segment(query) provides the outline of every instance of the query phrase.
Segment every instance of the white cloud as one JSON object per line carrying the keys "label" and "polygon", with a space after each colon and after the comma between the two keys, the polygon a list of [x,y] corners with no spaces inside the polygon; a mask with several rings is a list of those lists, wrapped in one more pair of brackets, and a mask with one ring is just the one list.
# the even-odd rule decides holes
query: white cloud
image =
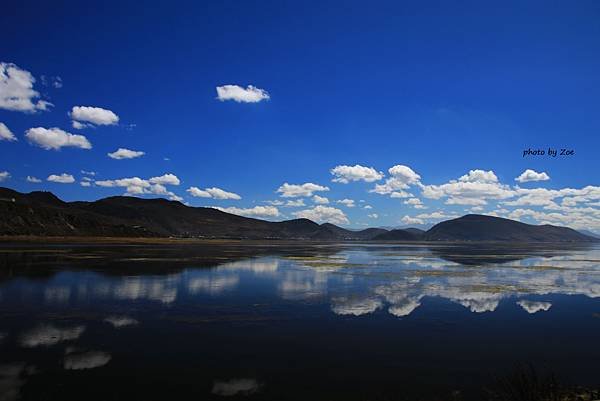
{"label": "white cloud", "polygon": [[95,176],[96,174],[96,172],[92,171],[80,170],[81,174],[92,176]]}
{"label": "white cloud", "polygon": [[82,123],[78,121],[73,120],[72,123],[72,127],[75,129],[83,129],[89,127],[94,127],[93,124],[87,123]]}
{"label": "white cloud", "polygon": [[379,217],[377,213],[371,213],[373,214],[368,214],[368,217],[375,219],[377,219]]}
{"label": "white cloud", "polygon": [[404,216],[401,220],[402,223],[408,225],[421,225],[425,223],[423,219],[415,217],[408,216]]}
{"label": "white cloud", "polygon": [[142,151],[137,151],[131,150],[124,148],[120,148],[116,151],[111,153],[106,154],[111,158],[119,160],[124,159],[130,159],[140,157],[142,156],[146,153]]}
{"label": "white cloud", "polygon": [[352,181],[360,181],[371,182],[380,180],[384,177],[383,173],[378,171],[371,167],[362,166],[357,164],[353,166],[339,165],[329,171],[335,178],[331,181],[346,184]]}
{"label": "white cloud", "polygon": [[269,94],[265,90],[249,85],[244,89],[243,87],[236,85],[225,85],[216,87],[217,95],[217,99],[221,101],[233,100],[239,103],[257,103],[261,101],[270,99]]}
{"label": "white cloud", "polygon": [[95,185],[102,187],[121,187],[126,188],[126,195],[133,195],[154,194],[167,196],[169,199],[181,201],[181,198],[172,192],[166,189],[165,185],[179,185],[180,181],[178,177],[170,173],[157,177],[153,177],[147,180],[137,177],[125,178],[113,180],[101,180],[95,181]]}
{"label": "white cloud", "polygon": [[405,200],[403,203],[407,205],[409,205],[415,208],[416,209],[426,209],[426,208],[425,204],[424,206],[421,200],[417,198],[412,198]]}
{"label": "white cloud", "polygon": [[7,171],[0,171],[0,182],[4,181],[11,177],[10,173]]}
{"label": "white cloud", "polygon": [[214,207],[214,208],[224,212],[242,216],[251,217],[264,217],[266,218],[277,217],[280,215],[279,211],[276,207],[272,206],[256,206],[251,208],[245,208],[229,207],[225,208],[221,207]]}
{"label": "white cloud", "polygon": [[381,194],[390,194],[397,193],[399,194],[393,197],[404,197],[403,195],[408,194],[402,190],[408,189],[411,185],[418,184],[421,178],[419,174],[418,174],[409,167],[404,165],[396,165],[387,170],[391,176],[384,184],[377,184],[370,192]]}
{"label": "white cloud", "polygon": [[318,222],[329,222],[335,224],[348,224],[349,220],[342,210],[332,207],[319,205],[313,208],[300,211],[293,213],[295,217],[302,218],[306,218]]}
{"label": "white cloud", "polygon": [[85,136],[72,134],[57,128],[52,128],[48,129],[46,128],[39,127],[35,128],[31,128],[26,131],[26,138],[33,144],[47,150],[58,150],[64,147],[75,147],[83,149],[91,149],[92,146]]}
{"label": "white cloud", "polygon": [[464,175],[459,178],[459,181],[464,182],[478,182],[493,183],[498,182],[498,178],[493,171],[486,171],[479,169],[470,170],[468,174]]}
{"label": "white cloud", "polygon": [[299,185],[293,184],[288,184],[287,182],[278,188],[276,192],[281,193],[281,197],[307,197],[312,196],[314,192],[323,191],[329,191],[328,187],[312,183],[307,183]]}
{"label": "white cloud", "polygon": [[301,207],[306,206],[303,199],[299,199],[297,200],[288,200],[285,204],[286,207]]}
{"label": "white cloud", "polygon": [[515,181],[522,183],[534,181],[545,181],[550,179],[549,175],[547,173],[543,172],[539,173],[531,169],[526,169],[521,175],[515,178]]}
{"label": "white cloud", "polygon": [[355,203],[354,200],[345,198],[347,199],[344,199],[336,201],[336,203],[342,204],[346,206],[347,207],[351,208],[355,207]]}
{"label": "white cloud", "polygon": [[70,117],[75,121],[92,123],[98,125],[116,125],[119,121],[119,117],[115,113],[110,110],[104,109],[99,107],[83,106],[74,106],[69,114]]}
{"label": "white cloud", "polygon": [[329,200],[328,198],[317,195],[314,195],[312,199],[315,204],[329,204]]}
{"label": "white cloud", "polygon": [[440,185],[421,185],[422,193],[424,197],[432,199],[448,198],[446,204],[465,205],[485,205],[488,199],[492,199],[496,200],[509,198],[517,195],[509,186],[499,183],[497,178],[493,171],[472,170],[467,174],[462,176],[457,180],[450,180],[448,183]]}
{"label": "white cloud", "polygon": [[25,112],[34,112],[40,110],[47,110],[52,104],[43,100],[37,100],[40,96],[39,92],[33,89],[33,84],[35,83],[35,79],[29,71],[23,70],[14,64],[10,63],[0,63],[0,109]]}
{"label": "white cloud", "polygon": [[429,213],[425,213],[417,215],[416,218],[426,220],[442,220],[451,219],[459,217],[458,215],[451,213],[452,214],[448,214],[445,212],[441,211],[437,211],[435,212]]}
{"label": "white cloud", "polygon": [[59,175],[57,175],[53,174],[47,177],[47,181],[58,183],[67,184],[73,183],[75,180],[73,176],[69,174],[63,173]]}
{"label": "white cloud", "polygon": [[80,185],[83,187],[91,187],[91,182],[87,181],[80,181]]}
{"label": "white cloud", "polygon": [[232,192],[228,192],[217,187],[207,188],[203,190],[197,187],[191,187],[186,190],[191,196],[196,197],[204,198],[225,199],[232,199],[237,200],[241,199],[241,196],[237,194]]}
{"label": "white cloud", "polygon": [[0,122],[0,140],[15,141],[18,139],[16,137],[4,123]]}
{"label": "white cloud", "polygon": [[34,183],[41,183],[42,181],[42,180],[33,176],[27,176],[26,179],[27,182]]}
{"label": "white cloud", "polygon": [[367,209],[372,209],[374,208],[370,205],[366,205],[362,208]]}
{"label": "white cloud", "polygon": [[149,178],[149,182],[152,184],[169,185],[173,185],[175,186],[180,185],[180,181],[178,177],[176,175],[169,173],[168,173],[161,176]]}

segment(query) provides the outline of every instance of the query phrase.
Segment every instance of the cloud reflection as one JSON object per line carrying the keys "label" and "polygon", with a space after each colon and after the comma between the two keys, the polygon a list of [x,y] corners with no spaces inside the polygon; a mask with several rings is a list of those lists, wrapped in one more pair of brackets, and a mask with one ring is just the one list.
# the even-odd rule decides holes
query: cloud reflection
{"label": "cloud reflection", "polygon": [[0,366],[0,401],[15,401],[20,399],[20,390],[26,382],[25,376],[27,372],[26,365],[24,362],[16,362],[18,363],[2,364]]}
{"label": "cloud reflection", "polygon": [[382,306],[382,302],[376,298],[357,298],[340,297],[332,299],[332,310],[335,314],[342,315],[348,315],[359,316],[369,314],[374,312]]}
{"label": "cloud reflection", "polygon": [[73,370],[77,370],[90,369],[100,367],[106,365],[111,359],[111,355],[107,353],[100,351],[87,351],[89,352],[75,353],[71,353],[65,356],[63,364],[64,369]]}
{"label": "cloud reflection", "polygon": [[234,396],[239,394],[242,395],[249,395],[256,392],[260,388],[260,384],[254,379],[243,378],[241,379],[233,379],[226,381],[217,381],[213,384],[212,393],[216,395],[223,396]]}
{"label": "cloud reflection", "polygon": [[85,330],[85,326],[77,326],[60,328],[49,324],[47,325],[41,325],[22,334],[19,341],[22,347],[31,348],[41,346],[46,346],[46,347],[58,344],[58,343],[78,339]]}
{"label": "cloud reflection", "polygon": [[140,323],[136,319],[125,316],[108,316],[108,317],[104,319],[104,321],[112,325],[114,326],[112,327],[118,328],[135,325],[139,324]]}
{"label": "cloud reflection", "polygon": [[526,311],[530,314],[533,314],[542,311],[547,311],[551,308],[552,304],[549,302],[541,302],[525,300],[521,300],[516,303],[520,306]]}

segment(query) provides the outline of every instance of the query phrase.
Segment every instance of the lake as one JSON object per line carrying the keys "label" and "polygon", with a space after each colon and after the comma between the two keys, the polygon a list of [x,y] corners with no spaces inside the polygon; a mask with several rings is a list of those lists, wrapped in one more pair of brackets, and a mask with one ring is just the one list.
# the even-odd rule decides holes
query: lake
{"label": "lake", "polygon": [[327,400],[395,400],[480,399],[502,377],[527,364],[539,372],[552,372],[564,383],[591,388],[600,387],[600,246],[591,246],[448,244],[423,245],[379,244],[324,244],[213,242],[194,243],[118,244],[94,243],[64,244],[0,243],[0,400],[164,400],[168,399]]}

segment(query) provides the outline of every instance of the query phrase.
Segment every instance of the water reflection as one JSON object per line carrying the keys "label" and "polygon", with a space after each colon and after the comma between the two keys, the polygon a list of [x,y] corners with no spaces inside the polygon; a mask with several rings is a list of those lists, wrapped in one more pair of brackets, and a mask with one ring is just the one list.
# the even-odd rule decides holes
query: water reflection
{"label": "water reflection", "polygon": [[[200,380],[197,398],[260,396],[269,399],[286,399],[282,389],[272,390],[280,381],[282,388],[301,387],[306,373],[322,362],[326,376],[328,363],[345,370],[337,380],[347,384],[347,378],[356,373],[355,381],[370,380],[377,385],[400,376],[411,378],[419,368],[423,378],[433,366],[447,374],[456,362],[469,375],[514,351],[516,356],[536,347],[547,332],[556,337],[550,344],[562,344],[566,358],[575,358],[585,368],[593,335],[572,342],[569,328],[575,326],[593,330],[600,304],[600,248],[545,249],[503,249],[448,246],[338,245],[228,250],[220,255],[198,255],[191,251],[178,256],[180,250],[164,251],[166,268],[161,269],[153,250],[142,250],[143,258],[125,257],[116,251],[104,259],[105,249],[94,258],[94,249],[76,249],[42,257],[29,250],[29,256],[11,257],[10,274],[2,273],[0,284],[0,392],[5,399],[37,399],[23,390],[44,375],[60,380],[116,370],[136,382],[135,369],[140,366],[175,383]],[[500,322],[510,330],[531,323],[516,342],[521,350],[505,349],[497,355],[486,354],[480,366],[469,359],[473,349],[487,349],[489,344],[504,344],[494,336]],[[179,377],[179,368],[194,379]],[[333,382],[319,384],[321,391]],[[97,399],[110,398],[111,394],[101,394]],[[437,344],[448,340],[448,347]]]}
{"label": "water reflection", "polygon": [[92,369],[106,365],[111,359],[110,354],[99,351],[89,351],[85,352],[68,352],[64,359],[64,364],[63,362],[64,369],[75,370]]}
{"label": "water reflection", "polygon": [[217,381],[213,384],[212,393],[221,396],[229,397],[230,396],[234,396],[239,394],[244,395],[249,395],[259,390],[260,384],[254,379],[232,379],[227,381]]}
{"label": "water reflection", "polygon": [[85,326],[61,327],[57,327],[51,324],[44,325],[41,325],[25,332],[20,337],[20,343],[22,347],[31,348],[42,346],[46,347],[55,345],[61,342],[75,340],[80,337],[85,330]]}

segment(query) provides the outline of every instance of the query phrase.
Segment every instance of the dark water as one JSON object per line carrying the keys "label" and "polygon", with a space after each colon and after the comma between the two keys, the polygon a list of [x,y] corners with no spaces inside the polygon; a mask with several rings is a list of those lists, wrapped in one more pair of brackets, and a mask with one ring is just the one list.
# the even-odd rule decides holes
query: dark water
{"label": "dark water", "polygon": [[554,373],[565,383],[591,387],[600,386],[600,247],[561,249],[551,246],[532,247],[375,245],[355,244],[325,245],[255,244],[233,244],[116,246],[102,245],[0,245],[0,400],[165,400],[169,399],[368,400],[482,399],[482,389],[522,362]]}

